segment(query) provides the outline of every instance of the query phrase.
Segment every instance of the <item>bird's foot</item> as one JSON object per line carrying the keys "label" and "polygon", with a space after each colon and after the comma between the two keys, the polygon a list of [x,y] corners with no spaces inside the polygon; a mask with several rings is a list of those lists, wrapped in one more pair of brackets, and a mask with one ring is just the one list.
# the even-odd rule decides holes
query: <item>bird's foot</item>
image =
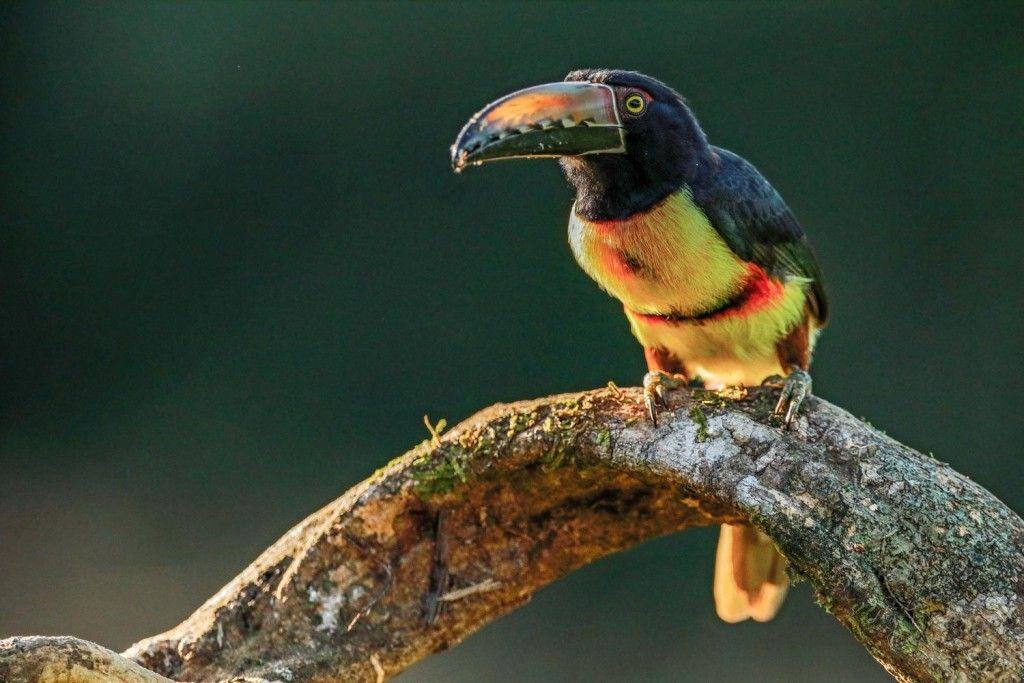
{"label": "bird's foot", "polygon": [[784,428],[789,428],[806,397],[811,394],[812,384],[811,376],[804,370],[798,368],[793,370],[784,380],[779,399],[773,412],[773,417],[781,419]]}
{"label": "bird's foot", "polygon": [[682,375],[673,375],[654,370],[646,373],[643,379],[643,395],[649,418],[654,426],[658,426],[657,414],[658,406],[667,408],[667,390],[686,387],[689,381]]}

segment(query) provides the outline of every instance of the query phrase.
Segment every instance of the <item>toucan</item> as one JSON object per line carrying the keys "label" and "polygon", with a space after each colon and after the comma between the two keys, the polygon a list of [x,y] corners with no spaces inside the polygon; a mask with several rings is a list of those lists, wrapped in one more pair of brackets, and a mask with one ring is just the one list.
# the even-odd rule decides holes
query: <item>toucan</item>
{"label": "toucan", "polygon": [[[657,426],[658,408],[667,408],[667,390],[699,381],[708,389],[759,385],[772,376],[785,376],[774,412],[784,429],[790,427],[812,386],[808,371],[817,336],[828,320],[828,303],[819,266],[803,230],[779,194],[753,165],[733,152],[711,145],[690,108],[677,92],[657,79],[627,70],[589,69],[571,71],[564,80],[518,90],[487,105],[467,122],[450,151],[454,171],[500,159],[557,157],[575,195],[568,226],[570,248],[582,269],[622,305],[633,334],[643,347],[648,371],[643,380],[644,401],[651,421]],[[721,526],[713,588],[717,614],[727,622],[772,619],[787,592],[786,560],[763,533],[747,524]]]}

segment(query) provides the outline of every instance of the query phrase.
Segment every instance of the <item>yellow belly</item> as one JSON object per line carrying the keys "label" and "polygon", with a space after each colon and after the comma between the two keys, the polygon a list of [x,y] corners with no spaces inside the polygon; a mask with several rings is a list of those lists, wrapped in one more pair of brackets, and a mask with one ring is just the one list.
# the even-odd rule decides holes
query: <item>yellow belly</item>
{"label": "yellow belly", "polygon": [[[785,285],[782,295],[777,303],[746,315],[731,315],[700,322],[650,322],[626,311],[634,335],[643,346],[664,349],[682,362],[688,376],[703,379],[708,388],[743,385],[749,386],[759,384],[770,375],[787,375],[790,369],[781,367],[776,350],[777,345],[803,318],[804,293],[802,283],[792,282]],[[809,348],[813,346],[816,331],[809,329]]]}

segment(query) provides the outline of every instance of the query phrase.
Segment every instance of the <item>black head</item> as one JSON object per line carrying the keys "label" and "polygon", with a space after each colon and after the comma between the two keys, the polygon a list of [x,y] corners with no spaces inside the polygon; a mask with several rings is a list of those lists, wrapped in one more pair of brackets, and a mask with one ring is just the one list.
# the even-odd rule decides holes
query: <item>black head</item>
{"label": "black head", "polygon": [[569,180],[577,191],[576,212],[584,217],[597,220],[620,219],[647,209],[695,179],[703,164],[709,163],[711,155],[705,134],[680,95],[661,81],[633,71],[596,69],[571,71],[565,81],[599,83],[612,87],[625,133],[625,152],[621,154],[603,154],[561,157],[561,164]]}
{"label": "black head", "polygon": [[702,129],[678,93],[656,79],[635,72],[615,70],[580,70],[571,72],[564,81],[520,90],[494,102],[469,119],[452,148],[452,162],[455,170],[499,159],[531,157],[558,157],[577,194],[576,211],[581,216],[597,220],[620,219],[647,209],[693,180],[710,162],[712,155]]}

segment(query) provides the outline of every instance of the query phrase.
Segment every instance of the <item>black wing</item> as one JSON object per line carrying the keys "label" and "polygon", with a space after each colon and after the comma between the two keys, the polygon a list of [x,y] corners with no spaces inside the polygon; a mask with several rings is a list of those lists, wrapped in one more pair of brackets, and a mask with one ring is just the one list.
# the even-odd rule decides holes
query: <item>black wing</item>
{"label": "black wing", "polygon": [[813,315],[822,326],[828,321],[828,304],[821,273],[813,252],[801,227],[781,197],[763,176],[747,161],[727,150],[712,148],[721,162],[716,169],[693,184],[692,189],[695,203],[704,211],[712,225],[730,247],[740,258],[757,264],[774,276],[782,278],[792,277],[805,278],[810,281],[809,304]]}

